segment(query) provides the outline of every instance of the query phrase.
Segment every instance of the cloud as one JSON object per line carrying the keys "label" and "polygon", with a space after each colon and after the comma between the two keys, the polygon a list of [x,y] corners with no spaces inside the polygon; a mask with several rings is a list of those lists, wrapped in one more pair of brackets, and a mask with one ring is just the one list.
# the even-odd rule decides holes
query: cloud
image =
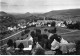
{"label": "cloud", "polygon": [[23,5],[11,4],[10,4],[6,2],[0,2],[1,6],[0,4],[0,11],[13,12],[20,10],[20,9]]}
{"label": "cloud", "polygon": [[0,0],[2,1],[1,4],[1,8],[6,11],[11,12],[47,12],[53,10],[58,10],[67,9],[76,8],[80,8],[80,0]]}
{"label": "cloud", "polygon": [[1,6],[4,5],[8,5],[8,3],[4,2],[0,2]]}
{"label": "cloud", "polygon": [[0,2],[1,6],[0,4],[1,9],[0,10],[6,9],[8,7],[8,3],[4,2]]}

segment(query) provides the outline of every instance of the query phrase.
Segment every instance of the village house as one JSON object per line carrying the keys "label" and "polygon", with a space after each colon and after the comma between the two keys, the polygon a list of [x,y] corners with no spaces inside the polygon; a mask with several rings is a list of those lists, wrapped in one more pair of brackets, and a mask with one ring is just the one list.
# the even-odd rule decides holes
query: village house
{"label": "village house", "polygon": [[21,28],[26,28],[27,23],[26,22],[26,21],[22,19],[23,20],[19,20],[18,23],[18,27]]}
{"label": "village house", "polygon": [[63,25],[63,21],[54,21],[56,22],[56,26],[59,27],[66,27],[64,23]]}
{"label": "village house", "polygon": [[12,30],[17,30],[17,27],[15,26],[13,27],[8,27],[8,30],[14,31]]}

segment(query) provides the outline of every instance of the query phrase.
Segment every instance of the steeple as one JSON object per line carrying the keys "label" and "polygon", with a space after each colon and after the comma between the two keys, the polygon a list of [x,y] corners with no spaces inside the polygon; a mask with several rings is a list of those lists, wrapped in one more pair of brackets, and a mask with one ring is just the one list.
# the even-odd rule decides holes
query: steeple
{"label": "steeple", "polygon": [[44,18],[44,23],[45,21],[45,16]]}

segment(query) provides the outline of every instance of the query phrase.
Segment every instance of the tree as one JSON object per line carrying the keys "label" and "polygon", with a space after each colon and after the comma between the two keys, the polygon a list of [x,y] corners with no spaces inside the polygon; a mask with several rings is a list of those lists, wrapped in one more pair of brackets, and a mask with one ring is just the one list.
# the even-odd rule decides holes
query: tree
{"label": "tree", "polygon": [[67,25],[66,21],[64,21],[63,24]]}
{"label": "tree", "polygon": [[77,21],[76,23],[72,24],[72,23],[67,25],[67,28],[72,29],[80,29],[80,22]]}
{"label": "tree", "polygon": [[34,38],[36,35],[36,34],[33,30],[30,35]]}
{"label": "tree", "polygon": [[20,43],[18,46],[18,47],[20,50],[18,51],[22,51],[24,47],[23,43]]}
{"label": "tree", "polygon": [[80,22],[78,20],[74,25],[76,29],[80,29]]}
{"label": "tree", "polygon": [[14,42],[14,48],[16,48],[16,42]]}
{"label": "tree", "polygon": [[74,29],[74,25],[73,24],[69,24],[68,23],[67,28],[72,29]]}
{"label": "tree", "polygon": [[42,34],[42,36],[44,39],[48,39],[48,35],[46,34]]}
{"label": "tree", "polygon": [[55,24],[54,20],[51,24],[51,26],[55,27],[56,22]]}
{"label": "tree", "polygon": [[1,19],[0,23],[5,26],[8,27],[14,25],[12,26],[17,25],[16,20],[13,16],[9,15],[11,16],[2,16]]}
{"label": "tree", "polygon": [[40,29],[36,29],[36,33],[39,34],[41,34],[41,30]]}
{"label": "tree", "polygon": [[54,31],[55,34],[57,30],[55,26]]}
{"label": "tree", "polygon": [[31,31],[29,30],[26,30],[24,31],[26,35],[27,34]]}
{"label": "tree", "polygon": [[9,39],[7,43],[8,47],[12,47],[13,45],[13,40],[11,39]]}

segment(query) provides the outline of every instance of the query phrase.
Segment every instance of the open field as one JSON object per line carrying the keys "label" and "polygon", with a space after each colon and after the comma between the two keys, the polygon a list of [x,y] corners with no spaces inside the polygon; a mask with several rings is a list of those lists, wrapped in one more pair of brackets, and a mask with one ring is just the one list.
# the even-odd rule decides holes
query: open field
{"label": "open field", "polygon": [[62,28],[58,27],[57,30],[58,35],[59,34],[69,32],[71,32],[71,30],[64,28]]}
{"label": "open field", "polygon": [[65,39],[70,42],[74,42],[75,41],[80,40],[80,31],[76,31],[76,32],[69,33],[62,35],[61,36]]}

